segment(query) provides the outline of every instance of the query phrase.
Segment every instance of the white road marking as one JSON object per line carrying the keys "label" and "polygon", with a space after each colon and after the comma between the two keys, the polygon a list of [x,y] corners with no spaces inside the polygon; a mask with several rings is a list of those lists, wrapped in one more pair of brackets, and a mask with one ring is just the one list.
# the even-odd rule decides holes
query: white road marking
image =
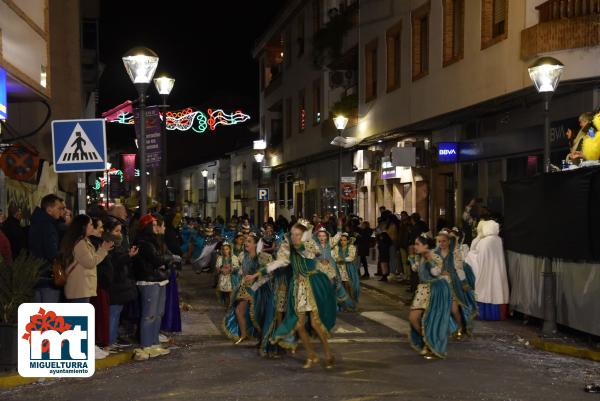
{"label": "white road marking", "polygon": [[370,311],[366,312],[362,312],[361,315],[365,317],[389,328],[401,334],[407,335],[410,331],[410,324],[405,320],[385,312],[377,311]]}
{"label": "white road marking", "polygon": [[221,335],[221,333],[206,313],[185,312],[182,317],[182,334],[186,335],[209,336]]}
{"label": "white road marking", "polygon": [[365,332],[361,329],[346,322],[338,317],[336,319],[336,323],[333,329],[333,333],[336,334],[364,334]]}

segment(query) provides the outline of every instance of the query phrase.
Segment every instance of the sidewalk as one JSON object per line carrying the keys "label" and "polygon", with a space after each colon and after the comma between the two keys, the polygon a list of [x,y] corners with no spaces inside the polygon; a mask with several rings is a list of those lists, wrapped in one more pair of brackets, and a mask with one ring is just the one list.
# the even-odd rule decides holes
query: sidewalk
{"label": "sidewalk", "polygon": [[[201,336],[203,339],[212,338],[220,338],[221,334],[217,327],[203,314],[199,311],[206,308],[198,298],[196,292],[200,282],[207,285],[211,278],[207,275],[199,275],[193,274],[191,267],[186,265],[182,274],[178,281],[180,293],[180,302],[190,308],[182,310],[182,333],[170,335],[171,339],[168,346],[180,347],[184,344],[198,340]],[[30,378],[22,377],[15,371],[0,372],[0,391],[30,384],[61,380],[60,378]],[[111,354],[104,359],[95,360],[95,370],[101,370],[127,363],[133,362],[133,350],[138,346],[134,344],[131,348],[121,352]]]}
{"label": "sidewalk", "polygon": [[[519,342],[537,349],[549,352],[587,359],[600,362],[600,350],[592,346],[579,336],[557,332],[556,338],[545,338],[541,336],[541,329],[534,325],[524,323],[516,319],[508,319],[504,321],[475,321],[475,336],[482,336],[501,337],[515,339]],[[387,282],[378,281],[379,277],[374,275],[377,266],[369,263],[369,272],[372,278],[365,280],[361,280],[361,287],[371,290],[388,297],[408,307],[412,301],[412,296],[408,285],[401,284],[392,279]]]}
{"label": "sidewalk", "polygon": [[[34,378],[22,377],[16,372],[7,372],[5,373],[0,373],[0,390],[13,388],[24,385],[53,380],[61,380],[56,378]],[[95,362],[95,369],[100,370],[112,367],[131,361],[133,354],[133,349],[109,355],[105,359],[97,360]]]}

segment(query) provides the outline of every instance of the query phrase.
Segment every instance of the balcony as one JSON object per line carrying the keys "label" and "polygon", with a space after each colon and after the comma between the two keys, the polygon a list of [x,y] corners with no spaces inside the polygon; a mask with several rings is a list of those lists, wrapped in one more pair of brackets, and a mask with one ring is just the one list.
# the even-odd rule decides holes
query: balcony
{"label": "balcony", "polygon": [[540,23],[558,20],[568,18],[572,18],[600,13],[600,0],[549,0],[536,7],[539,13],[539,21]]}
{"label": "balcony", "polygon": [[600,0],[550,0],[537,7],[539,14],[539,23],[521,32],[521,58],[525,60],[530,59],[544,53],[568,49],[584,48],[600,45]]}
{"label": "balcony", "polygon": [[322,29],[315,33],[312,40],[313,50],[313,59],[315,66],[322,68],[331,63],[340,57],[350,48],[358,42],[358,1],[340,10],[334,9],[330,10],[330,17],[329,21]]}

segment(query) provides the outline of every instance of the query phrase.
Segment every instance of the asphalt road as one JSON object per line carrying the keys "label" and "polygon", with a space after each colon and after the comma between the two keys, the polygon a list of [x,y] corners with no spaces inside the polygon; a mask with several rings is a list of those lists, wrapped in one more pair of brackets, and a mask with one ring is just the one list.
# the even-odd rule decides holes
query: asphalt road
{"label": "asphalt road", "polygon": [[447,360],[427,361],[417,355],[408,345],[405,333],[408,327],[406,320],[407,308],[379,294],[363,291],[360,313],[341,313],[331,342],[336,357],[336,367],[328,372],[319,366],[307,371],[301,368],[305,355],[301,348],[296,354],[273,360],[260,358],[252,346],[237,347],[228,342],[219,329],[224,309],[218,306],[207,275],[196,275],[187,271],[181,278],[183,300],[193,306],[191,311],[183,312],[184,334],[174,337],[171,355],[142,362],[133,362],[99,371],[91,379],[72,379],[40,383],[0,393],[0,400],[75,400],[79,401],[112,400],[325,400],[330,401],[402,400],[413,401],[428,400],[577,401],[600,398],[596,395],[583,393],[583,385],[599,376],[599,365],[593,362],[532,350],[515,333],[495,331],[493,324],[478,325],[474,339],[450,343]]}

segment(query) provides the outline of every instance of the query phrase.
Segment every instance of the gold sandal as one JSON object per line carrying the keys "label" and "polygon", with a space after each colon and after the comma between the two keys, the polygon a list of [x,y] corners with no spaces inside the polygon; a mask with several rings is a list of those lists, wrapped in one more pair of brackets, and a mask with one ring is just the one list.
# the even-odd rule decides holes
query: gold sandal
{"label": "gold sandal", "polygon": [[315,355],[316,356],[308,357],[307,359],[304,365],[303,364],[303,369],[307,369],[311,368],[315,365],[319,363],[319,358]]}

